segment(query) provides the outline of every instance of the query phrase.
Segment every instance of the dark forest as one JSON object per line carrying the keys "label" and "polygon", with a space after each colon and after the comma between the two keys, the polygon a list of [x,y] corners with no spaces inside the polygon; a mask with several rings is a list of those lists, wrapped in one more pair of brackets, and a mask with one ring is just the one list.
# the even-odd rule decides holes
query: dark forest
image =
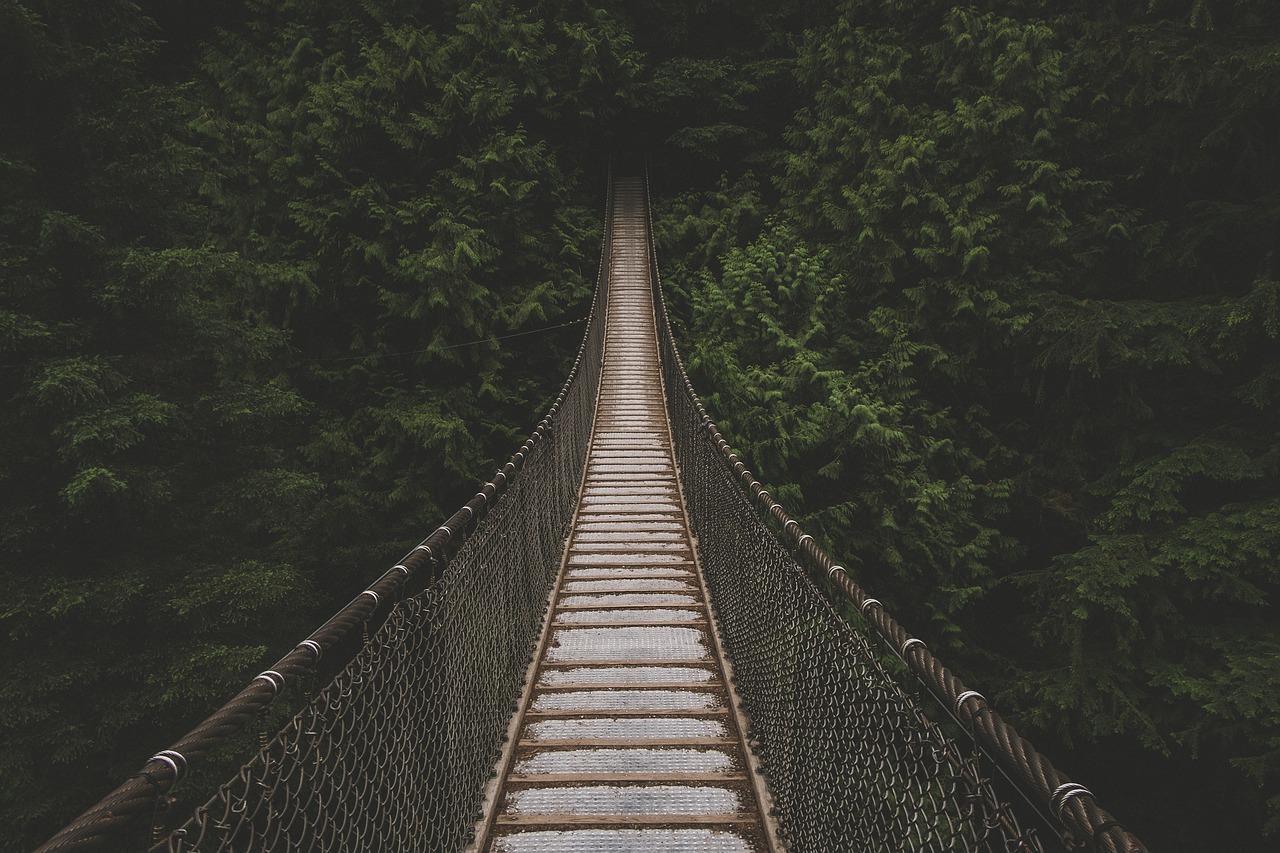
{"label": "dark forest", "polygon": [[663,282],[690,375],[726,435],[823,545],[1071,776],[1084,782],[1154,850],[1269,850],[1280,830],[1280,68],[1280,5],[1270,0],[1010,0],[959,5],[928,0],[474,0],[244,0],[0,0],[0,638],[0,850],[35,846],[225,699],[457,507],[524,438],[560,388],[581,338],[597,264],[610,152],[647,153]]}

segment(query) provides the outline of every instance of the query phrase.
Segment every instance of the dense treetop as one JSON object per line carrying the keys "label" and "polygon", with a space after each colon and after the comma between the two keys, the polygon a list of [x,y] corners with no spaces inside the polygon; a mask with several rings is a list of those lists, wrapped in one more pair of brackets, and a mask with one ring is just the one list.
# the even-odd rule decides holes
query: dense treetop
{"label": "dense treetop", "polygon": [[532,426],[562,381],[581,333],[598,251],[603,178],[610,148],[648,148],[653,173],[660,257],[687,362],[711,412],[776,493],[877,596],[1156,849],[1264,849],[1264,832],[1280,828],[1280,454],[1280,6],[1266,0],[1010,0],[1006,2],[565,0],[448,2],[0,0],[0,496],[0,667],[0,849],[27,850],[215,706],[462,501]]}

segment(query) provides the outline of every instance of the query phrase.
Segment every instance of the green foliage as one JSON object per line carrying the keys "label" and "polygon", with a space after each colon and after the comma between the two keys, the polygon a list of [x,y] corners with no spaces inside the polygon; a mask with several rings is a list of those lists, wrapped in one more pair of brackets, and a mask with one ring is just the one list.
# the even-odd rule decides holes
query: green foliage
{"label": "green foliage", "polygon": [[[1275,130],[1277,21],[1264,3],[905,4],[851,2],[823,14],[796,44],[797,103],[772,173],[776,203],[749,177],[710,182],[664,207],[658,229],[690,366],[713,414],[770,485],[871,589],[1025,727],[1052,757],[1070,752],[1082,779],[1119,779],[1107,803],[1154,846],[1214,847],[1226,822],[1235,849],[1260,849],[1266,798],[1280,808],[1275,542],[1276,423]],[[1190,790],[1216,789],[1213,826]],[[760,168],[741,157],[733,175]]]}
{"label": "green foliage", "polygon": [[1258,847],[1267,807],[1280,822],[1280,638],[1275,620],[1280,301],[1273,242],[1280,219],[1275,126],[1280,60],[1273,2],[914,2],[632,2],[249,2],[234,11],[191,1],[0,0],[0,273],[0,579],[11,592],[0,613],[7,649],[0,680],[0,833],[6,850],[29,848],[216,704],[462,498],[528,427],[562,380],[581,327],[539,333],[586,313],[605,150],[648,146],[657,183],[659,251],[688,362],[713,414],[778,496],[885,602],[1082,780],[1155,847]]}
{"label": "green foliage", "polygon": [[588,299],[603,165],[580,160],[580,146],[625,104],[642,60],[623,21],[605,9],[558,2],[527,9],[497,0],[424,9],[418,3],[249,3],[239,18],[178,4],[48,2],[0,3],[0,60],[13,84],[0,101],[0,272],[6,282],[0,300],[0,579],[13,593],[0,612],[7,651],[3,665],[0,848],[28,849],[127,775],[152,752],[208,713],[460,501],[524,435],[563,380],[582,327],[526,335],[583,316]]}
{"label": "green foliage", "polygon": [[[968,433],[972,412],[959,416],[931,405],[922,395],[917,377],[935,366],[938,350],[914,344],[894,313],[881,309],[861,318],[844,274],[834,271],[829,252],[811,249],[794,229],[774,219],[744,248],[730,248],[720,257],[718,275],[703,267],[689,293],[688,327],[699,331],[691,340],[686,363],[721,425],[751,457],[758,473],[773,481],[773,494],[808,517],[809,529],[824,536],[849,567],[861,569],[870,584],[893,577],[900,606],[927,614],[939,636],[961,643],[953,613],[991,583],[991,565],[1011,543],[990,524],[1013,485],[993,477],[989,444]],[[696,234],[705,244],[709,223],[719,221],[710,233],[729,232],[741,214],[731,208],[712,214],[704,207]],[[674,243],[689,224],[687,199],[665,220],[664,237]],[[725,197],[750,198],[749,183],[730,193],[726,185],[706,200],[717,206]]]}
{"label": "green foliage", "polygon": [[574,335],[523,336],[506,345],[499,338],[562,322],[582,312],[594,261],[585,250],[599,226],[578,166],[559,146],[614,110],[638,63],[625,30],[606,12],[569,5],[548,16],[495,2],[467,4],[429,24],[391,4],[349,17],[312,4],[261,4],[245,31],[227,34],[203,62],[213,104],[194,124],[215,152],[216,181],[207,181],[223,241],[252,263],[261,283],[254,302],[272,325],[288,332],[290,348],[278,364],[305,399],[319,403],[299,452],[327,486],[314,500],[309,528],[342,531],[343,550],[355,554],[387,553],[463,495],[458,485],[473,480],[525,431],[535,405],[545,405],[576,342]]}

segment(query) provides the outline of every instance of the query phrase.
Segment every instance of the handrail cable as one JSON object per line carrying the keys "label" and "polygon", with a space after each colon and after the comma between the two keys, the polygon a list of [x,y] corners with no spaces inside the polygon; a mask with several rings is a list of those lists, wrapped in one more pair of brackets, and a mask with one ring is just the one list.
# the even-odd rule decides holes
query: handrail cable
{"label": "handrail cable", "polygon": [[[265,712],[288,685],[314,670],[325,652],[344,641],[359,641],[376,617],[384,616],[402,594],[410,577],[419,577],[431,567],[437,575],[451,555],[462,543],[464,530],[485,516],[507,491],[537,445],[549,436],[556,418],[585,365],[593,335],[600,335],[606,290],[603,285],[609,249],[608,216],[611,189],[606,191],[605,225],[595,290],[583,338],[570,371],[557,397],[528,439],[473,497],[352,600],[213,713],[164,750],[153,756],[134,774],[50,838],[36,852],[96,850],[113,843],[151,817],[157,805],[187,773],[189,768]],[[610,161],[608,187],[612,187],[612,165]]]}
{"label": "handrail cable", "polygon": [[[1085,786],[1072,782],[1011,725],[1003,720],[980,693],[972,690],[928,649],[923,640],[913,636],[840,565],[836,563],[765,488],[727,442],[699,399],[676,347],[666,307],[654,244],[651,199],[649,203],[651,271],[660,335],[680,387],[691,403],[706,439],[718,449],[720,459],[762,520],[774,523],[774,534],[820,576],[829,580],[884,642],[893,656],[901,660],[951,718],[963,726],[1006,775],[1018,791],[1047,823],[1058,830],[1067,848],[1085,848],[1112,853],[1142,853],[1147,847],[1096,802],[1096,798]],[[646,195],[649,183],[646,161]]]}
{"label": "handrail cable", "polygon": [[[172,790],[192,765],[235,736],[329,653],[324,672],[338,672],[272,739],[261,730],[258,752],[179,828],[152,821],[152,852],[389,849],[458,850],[474,837],[476,811],[499,754],[541,627],[583,479],[601,382],[612,240],[613,162],[610,158],[600,265],[588,325],[567,381],[533,434],[473,498],[319,628],[207,718],[47,842],[39,851],[116,849],[164,811]],[[670,436],[702,568],[752,740],[770,785],[784,842],[796,853],[837,849],[1039,852],[1046,846],[990,784],[1001,772],[1055,839],[1068,849],[1139,853],[1146,847],[1096,803],[1093,794],[1061,773],[873,599],[764,488],[729,445],[700,402],[675,345],[657,264],[646,163],[643,192],[649,270]],[[971,739],[962,746],[943,731],[885,665],[887,648]],[[873,630],[864,631],[842,617],[813,581],[828,581]],[[517,832],[501,851],[527,849]]]}

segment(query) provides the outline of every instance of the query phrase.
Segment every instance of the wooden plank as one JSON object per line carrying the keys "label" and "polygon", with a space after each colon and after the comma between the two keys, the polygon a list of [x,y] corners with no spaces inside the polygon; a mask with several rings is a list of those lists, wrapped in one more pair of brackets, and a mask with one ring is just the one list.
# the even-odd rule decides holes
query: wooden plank
{"label": "wooden plank", "polygon": [[[777,851],[767,817],[760,812],[754,758],[744,744],[721,654],[687,519],[671,443],[653,309],[641,181],[619,182],[615,199],[605,351],[596,412],[577,510],[547,623],[548,635],[535,657],[537,670],[522,708],[521,729],[506,745],[521,756],[574,749],[710,749],[730,756],[731,763],[681,762],[673,755],[650,771],[624,772],[639,763],[613,763],[594,773],[566,757],[535,765],[559,772],[518,772],[512,759],[500,784],[503,794],[488,825],[504,835],[532,828],[720,827],[750,837],[753,849]],[[733,814],[508,814],[506,808],[519,808],[508,795],[524,791],[644,784],[679,787],[681,803],[700,788],[729,788],[738,801],[699,800],[695,808],[733,808]],[[695,652],[676,628],[689,628],[702,637],[702,658],[556,660],[554,654],[572,654],[577,648],[554,645],[557,637],[575,637],[582,654],[603,654],[616,647],[620,654]],[[606,706],[621,698],[656,704],[719,704],[715,707],[644,709]],[[679,668],[669,673],[608,672],[603,668]],[[573,792],[550,809],[586,807]],[[599,613],[600,621],[566,621],[581,613]],[[531,737],[534,732],[576,735],[565,739]],[[536,708],[587,703],[606,707]],[[632,732],[665,737],[617,737]],[[474,845],[485,851],[493,836]],[[678,680],[687,673],[707,680]],[[653,588],[674,581],[677,589]],[[680,621],[659,611],[690,617]],[[572,589],[575,583],[603,588]],[[669,736],[683,731],[704,736]],[[639,600],[627,603],[610,600],[625,597]],[[670,649],[652,644],[671,640]]]}
{"label": "wooden plank", "polygon": [[648,815],[631,814],[611,815],[544,814],[528,814],[510,815],[505,813],[497,817],[496,824],[508,826],[598,826],[602,827],[667,826],[758,824],[759,819],[753,814]]}
{"label": "wooden plank", "polygon": [[714,660],[710,657],[694,659],[683,658],[677,659],[638,659],[618,658],[599,660],[550,660],[544,662],[546,666],[555,668],[598,667],[653,666],[693,666],[713,664]]}
{"label": "wooden plank", "polygon": [[520,774],[513,772],[507,778],[509,783],[522,783],[530,785],[595,783],[604,784],[624,783],[629,784],[657,784],[699,782],[721,783],[726,782],[748,782],[748,775],[742,772],[672,772],[656,773],[652,772],[634,773],[566,773]]}
{"label": "wooden plank", "polygon": [[540,693],[549,693],[590,690],[685,690],[703,692],[723,693],[723,683],[716,677],[703,681],[638,681],[616,682],[580,682],[550,685],[539,682],[534,688]]}
{"label": "wooden plank", "polygon": [[535,709],[531,707],[525,713],[526,718],[546,719],[551,718],[593,718],[598,717],[617,718],[642,717],[731,717],[730,709],[726,707],[691,709],[637,709],[617,708],[584,710],[580,709]]}
{"label": "wooden plank", "polygon": [[[688,596],[695,599],[695,602],[641,603],[600,603],[579,605],[575,604],[558,604],[554,610],[572,612],[576,611],[617,610],[672,609],[693,609],[706,611],[706,605],[696,600],[695,596]],[[581,595],[610,594],[606,593],[571,593],[571,595]],[[653,594],[668,594],[661,591]],[[679,595],[684,593],[669,593]]]}
{"label": "wooden plank", "polygon": [[556,621],[552,623],[553,628],[613,627],[679,627],[706,628],[709,624],[706,619],[693,619],[695,620],[673,621],[582,621],[568,622]]}
{"label": "wooden plank", "polygon": [[706,737],[682,737],[678,738],[585,738],[546,740],[531,740],[523,739],[518,742],[518,749],[536,749],[541,750],[556,749],[595,748],[641,748],[725,746],[736,747],[741,742],[735,737],[722,738]]}

